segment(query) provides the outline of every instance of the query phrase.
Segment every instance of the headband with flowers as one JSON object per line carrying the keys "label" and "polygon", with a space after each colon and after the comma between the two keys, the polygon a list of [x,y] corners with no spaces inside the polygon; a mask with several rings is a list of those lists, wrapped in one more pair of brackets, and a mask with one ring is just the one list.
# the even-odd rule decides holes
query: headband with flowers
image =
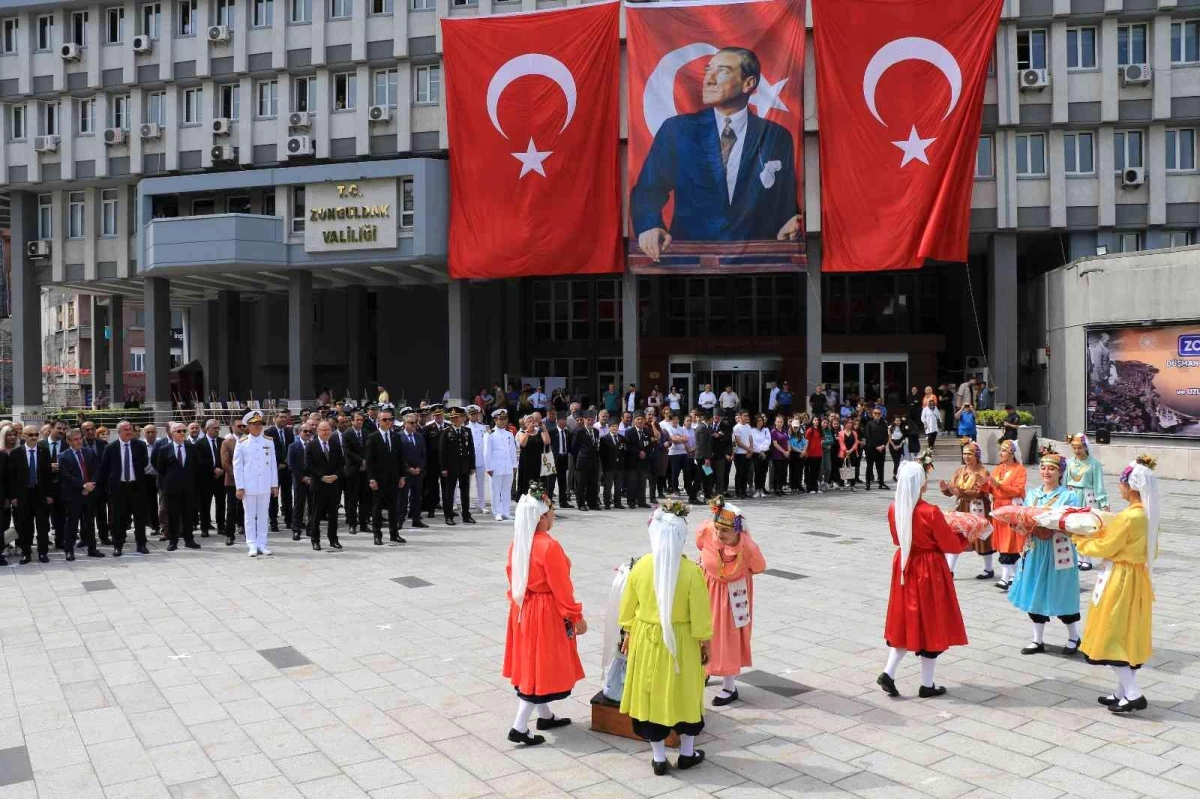
{"label": "headband with flowers", "polygon": [[1135,466],[1140,465],[1144,466],[1151,471],[1155,471],[1157,464],[1156,459],[1152,456],[1148,454],[1141,454],[1123,470],[1119,479],[1120,483],[1128,486],[1130,478],[1134,470]]}

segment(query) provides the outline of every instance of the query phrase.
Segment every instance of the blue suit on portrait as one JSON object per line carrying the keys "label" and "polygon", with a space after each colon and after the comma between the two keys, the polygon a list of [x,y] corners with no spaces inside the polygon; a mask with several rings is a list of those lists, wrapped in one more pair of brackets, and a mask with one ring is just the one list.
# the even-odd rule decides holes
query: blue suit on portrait
{"label": "blue suit on portrait", "polygon": [[798,212],[793,137],[782,125],[761,119],[747,109],[747,122],[732,203],[729,199],[725,168],[722,163],[718,126],[714,109],[708,108],[698,112],[669,117],[658,131],[631,193],[631,214],[636,236],[652,228],[665,228],[661,212],[670,194],[674,193],[674,212],[669,232],[673,239],[687,241],[775,240],[780,229]]}

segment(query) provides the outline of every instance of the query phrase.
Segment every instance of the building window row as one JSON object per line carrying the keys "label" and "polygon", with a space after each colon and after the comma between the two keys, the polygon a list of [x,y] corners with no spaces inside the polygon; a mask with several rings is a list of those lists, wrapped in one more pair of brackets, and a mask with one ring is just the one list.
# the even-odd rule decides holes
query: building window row
{"label": "building window row", "polygon": [[[1069,175],[1092,175],[1096,173],[1096,134],[1088,131],[1070,131],[1063,134],[1063,157],[1064,171]],[[1164,165],[1167,172],[1191,172],[1197,170],[1197,134],[1195,128],[1172,128],[1166,130]],[[1045,176],[1048,172],[1047,162],[1046,133],[1018,133],[1016,137],[1016,174],[1020,176]],[[1144,166],[1144,132],[1137,130],[1118,130],[1113,133],[1113,171],[1118,173],[1128,168],[1140,168]],[[995,178],[995,144],[993,135],[983,135],[978,142],[974,177],[979,180]]]}
{"label": "building window row", "polygon": [[[1098,31],[1096,27],[1077,27],[1066,30],[1067,65],[1070,70],[1096,69],[1098,63]],[[1117,26],[1117,65],[1142,64],[1149,62],[1149,26],[1143,23],[1121,25]],[[1200,62],[1200,20],[1187,20],[1170,23],[1170,61],[1175,64],[1188,64]],[[1049,32],[1045,29],[1026,29],[1017,31],[1016,63],[1018,69],[1047,69],[1050,60],[1048,51]]]}
{"label": "building window row", "polygon": [[[67,192],[66,238],[72,240],[82,240],[88,236],[87,225],[86,196],[83,191]],[[116,238],[118,229],[119,190],[114,188],[100,190],[100,237],[105,238]],[[37,235],[39,239],[52,239],[54,235],[54,205],[53,194],[38,194]]]}

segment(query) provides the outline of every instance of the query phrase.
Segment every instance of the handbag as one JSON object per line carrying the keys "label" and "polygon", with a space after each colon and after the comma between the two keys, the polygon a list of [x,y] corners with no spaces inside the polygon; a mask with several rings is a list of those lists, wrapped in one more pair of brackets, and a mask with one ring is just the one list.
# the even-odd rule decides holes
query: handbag
{"label": "handbag", "polygon": [[556,470],[555,459],[553,454],[548,452],[543,452],[541,455],[541,464],[540,475],[545,476],[556,475]]}
{"label": "handbag", "polygon": [[627,666],[627,656],[618,654],[611,663],[605,675],[605,680],[602,690],[604,696],[611,701],[619,703],[622,699]]}

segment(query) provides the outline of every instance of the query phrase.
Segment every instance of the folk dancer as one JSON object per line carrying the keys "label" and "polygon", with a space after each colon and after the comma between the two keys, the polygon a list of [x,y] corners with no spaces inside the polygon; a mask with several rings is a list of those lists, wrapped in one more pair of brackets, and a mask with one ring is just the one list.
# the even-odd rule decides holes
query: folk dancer
{"label": "folk dancer", "polygon": [[[956,510],[987,518],[991,509],[990,476],[982,463],[980,446],[974,441],[966,438],[961,439],[962,463],[949,482],[941,481],[940,488],[943,495],[957,498]],[[983,571],[975,577],[981,580],[994,578],[992,545],[986,538],[973,543],[973,549],[984,557]],[[947,561],[952,574],[959,555],[947,553]]]}
{"label": "folk dancer", "polygon": [[[1075,496],[1081,507],[1109,510],[1109,498],[1104,485],[1102,465],[1090,452],[1090,442],[1086,434],[1080,433],[1069,438],[1068,442],[1072,449],[1072,455],[1067,464],[1066,486]],[[1079,571],[1089,571],[1094,567],[1089,557],[1079,556]]]}
{"label": "folk dancer", "polygon": [[[1013,505],[1023,504],[1026,491],[1027,474],[1021,460],[1017,441],[1009,439],[1001,441],[999,448],[1000,462],[991,473],[989,483],[993,509]],[[993,523],[992,545],[999,554],[1001,577],[994,585],[1006,592],[1011,587],[1012,579],[1025,544],[1026,537],[1015,530],[1007,523],[994,518]]]}

